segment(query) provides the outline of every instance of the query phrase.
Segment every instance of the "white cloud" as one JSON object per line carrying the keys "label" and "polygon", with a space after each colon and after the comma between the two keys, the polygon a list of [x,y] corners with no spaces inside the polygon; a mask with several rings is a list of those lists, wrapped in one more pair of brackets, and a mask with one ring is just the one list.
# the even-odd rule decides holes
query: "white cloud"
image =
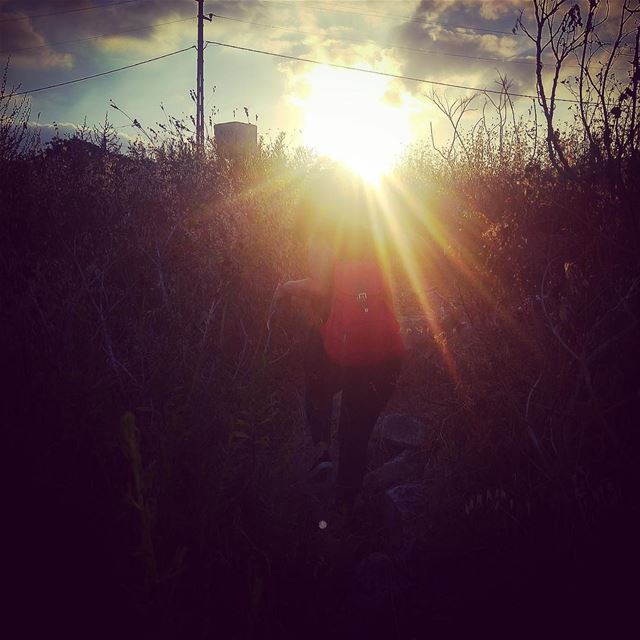
{"label": "white cloud", "polygon": [[[68,138],[72,137],[81,130],[83,125],[82,124],[70,122],[43,123],[36,121],[31,121],[26,124],[31,132],[40,136],[41,143],[45,145],[57,136],[61,138]],[[136,136],[132,136],[121,129],[117,129],[119,141],[125,150],[128,144],[136,139]],[[89,131],[93,131],[93,127],[89,127]]]}

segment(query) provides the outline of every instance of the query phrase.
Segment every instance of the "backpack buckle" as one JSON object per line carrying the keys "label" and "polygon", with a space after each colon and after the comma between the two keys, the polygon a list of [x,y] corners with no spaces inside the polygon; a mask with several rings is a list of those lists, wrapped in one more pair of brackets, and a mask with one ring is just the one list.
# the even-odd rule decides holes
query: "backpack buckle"
{"label": "backpack buckle", "polygon": [[364,313],[368,313],[368,309],[367,294],[364,292],[360,292],[362,293],[357,294],[357,299],[360,304],[362,309],[363,309]]}

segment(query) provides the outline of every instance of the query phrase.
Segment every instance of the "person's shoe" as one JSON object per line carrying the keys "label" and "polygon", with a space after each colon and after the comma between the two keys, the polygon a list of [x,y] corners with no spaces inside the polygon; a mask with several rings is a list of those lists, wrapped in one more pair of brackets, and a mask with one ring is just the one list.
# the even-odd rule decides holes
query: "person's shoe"
{"label": "person's shoe", "polygon": [[308,481],[314,483],[324,482],[329,476],[333,468],[333,464],[329,452],[325,451],[315,460],[308,473]]}

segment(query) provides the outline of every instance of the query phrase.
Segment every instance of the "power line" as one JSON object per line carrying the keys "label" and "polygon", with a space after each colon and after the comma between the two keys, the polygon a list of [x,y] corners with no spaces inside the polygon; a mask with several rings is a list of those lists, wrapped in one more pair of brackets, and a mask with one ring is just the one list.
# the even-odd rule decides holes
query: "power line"
{"label": "power line", "polygon": [[100,5],[92,5],[88,7],[84,7],[53,12],[37,14],[33,14],[0,20],[0,24],[36,18],[60,15],[65,14],[89,11],[96,9],[102,9],[115,6],[138,2],[141,0],[119,0],[121,1]]}
{"label": "power line", "polygon": [[[309,10],[313,10],[329,12],[345,13],[355,15],[369,16],[396,19],[397,18],[416,23],[421,24],[442,26],[447,28],[468,30],[510,36],[517,35],[510,32],[486,28],[467,25],[461,25],[438,21],[433,21],[425,20],[409,16],[404,16],[396,14],[389,14],[374,12],[355,11],[339,8],[333,8],[321,7],[305,4],[303,8]],[[295,4],[284,2],[280,0],[264,0],[270,4],[277,4],[289,6],[300,6],[299,4]]]}
{"label": "power line", "polygon": [[[294,56],[261,50],[214,41],[207,41],[207,44],[211,44],[219,46],[291,60],[326,66],[381,76],[446,87],[480,92],[484,93],[503,94],[505,90],[499,90],[467,86],[419,78],[386,72],[355,67],[336,63],[324,62],[307,58]],[[509,92],[509,96],[532,99],[538,99],[538,95],[522,94]],[[555,98],[556,102],[574,103],[578,103],[577,99]]]}
{"label": "power line", "polygon": [[[459,25],[438,21],[432,21],[424,20],[410,16],[396,14],[382,13],[373,13],[348,10],[341,7],[340,9],[331,9],[324,7],[315,7],[312,5],[306,5],[307,9],[324,11],[329,12],[333,11],[355,15],[373,16],[387,18],[393,18],[401,19],[420,24],[429,24],[459,29],[468,30],[479,31],[517,37],[521,35],[521,32],[495,30],[467,25]],[[263,0],[264,2],[292,6],[301,6],[293,3],[289,3],[282,0]],[[623,39],[635,33],[635,29],[631,31],[623,36]],[[610,46],[614,43],[605,41],[599,43],[602,45]],[[334,0],[323,0],[329,4],[334,4]],[[391,4],[395,0],[389,0]],[[449,0],[454,3],[457,0]],[[336,3],[341,0],[335,0]]]}
{"label": "power line", "polygon": [[[484,61],[493,61],[497,62],[519,64],[534,65],[537,63],[532,60],[501,58],[485,56],[475,56],[436,50],[417,48],[400,45],[389,45],[391,44],[380,45],[376,40],[370,39],[329,36],[331,39],[359,43],[372,43],[385,48],[390,48],[433,55],[439,55]],[[322,35],[317,32],[306,31],[285,27],[263,23],[254,22],[226,16],[213,13],[214,17],[222,19],[246,24],[266,28],[268,28],[306,35]]]}
{"label": "power line", "polygon": [[21,92],[12,93],[2,97],[6,99],[19,96],[68,85],[95,78],[103,76],[149,63],[155,61],[169,57],[195,48],[193,44],[192,46],[135,63],[114,69],[71,80]]}
{"label": "power line", "polygon": [[[482,61],[496,62],[514,64],[520,64],[532,66],[537,65],[535,60],[511,58],[502,58],[486,56],[477,56],[443,51],[436,49],[425,49],[405,46],[403,45],[381,44],[374,39],[352,38],[341,36],[327,35],[331,39],[341,41],[359,43],[370,43],[378,45],[379,48],[387,48],[432,55],[437,55]],[[325,36],[318,32],[307,31],[275,25],[244,20],[214,13],[213,16],[222,19],[259,27],[266,28],[305,35],[318,36]],[[564,64],[564,68],[580,68],[580,65]]]}
{"label": "power line", "polygon": [[[509,36],[518,38],[521,34],[520,32],[496,30],[468,25],[460,25],[439,21],[430,21],[408,16],[396,14],[382,13],[376,13],[348,10],[343,8],[335,9],[330,9],[326,7],[319,7],[306,4],[305,9],[333,12],[332,11],[354,15],[373,16],[384,18],[400,19],[421,24],[428,24],[447,27],[449,28],[484,32]],[[263,0],[264,2],[292,6],[301,6],[298,4],[290,3],[282,0]],[[635,33],[635,29],[622,36],[625,38]],[[604,41],[599,44],[610,46],[614,43]],[[332,4],[334,3],[330,0],[324,0]],[[450,1],[455,2],[455,0]]]}
{"label": "power line", "polygon": [[60,45],[87,41],[119,35],[132,32],[145,30],[161,26],[193,20],[194,16],[191,17],[175,20],[150,24],[150,25],[113,32],[106,34],[102,34],[76,39],[52,42],[50,43],[17,49],[0,51],[0,54],[9,54]]}

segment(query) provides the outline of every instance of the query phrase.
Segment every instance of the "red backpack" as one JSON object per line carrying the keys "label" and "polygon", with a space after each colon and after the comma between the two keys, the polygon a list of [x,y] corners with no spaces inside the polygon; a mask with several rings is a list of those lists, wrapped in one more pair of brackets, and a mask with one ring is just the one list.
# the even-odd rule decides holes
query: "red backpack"
{"label": "red backpack", "polygon": [[331,360],[343,366],[366,366],[376,364],[402,356],[405,350],[398,324],[386,292],[380,267],[374,261],[342,263],[335,266],[333,298],[329,316],[322,328],[323,343],[326,352]]}

